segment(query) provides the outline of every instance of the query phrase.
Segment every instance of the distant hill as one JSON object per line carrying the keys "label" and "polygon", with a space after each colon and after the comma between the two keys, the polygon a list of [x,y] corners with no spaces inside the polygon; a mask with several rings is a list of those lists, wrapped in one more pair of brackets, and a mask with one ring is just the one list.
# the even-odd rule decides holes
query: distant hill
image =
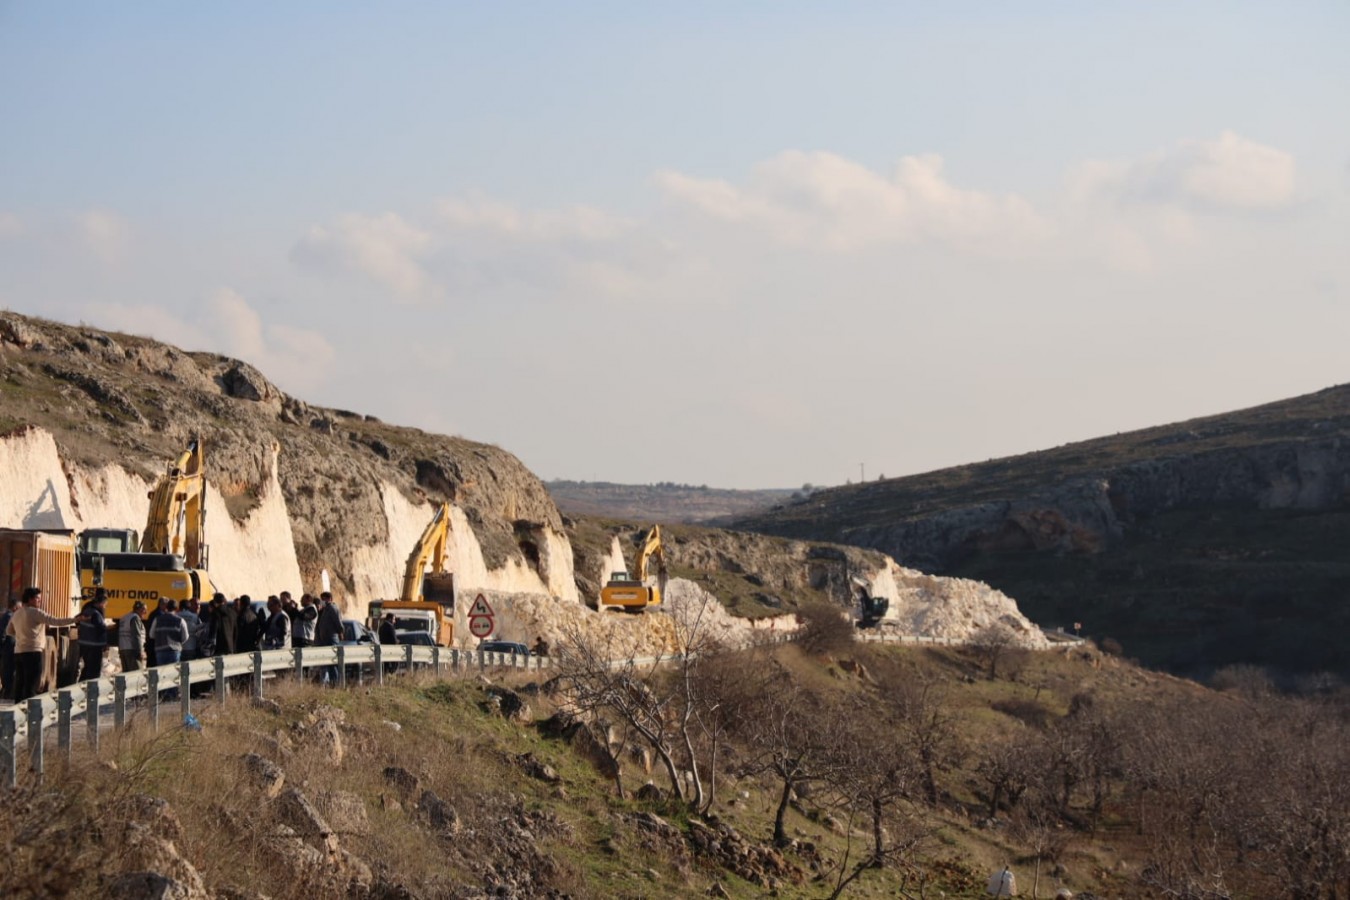
{"label": "distant hill", "polygon": [[591,516],[639,522],[714,524],[757,512],[803,494],[790,489],[736,490],[667,483],[644,485],[627,485],[604,482],[558,480],[545,482],[545,487],[562,513],[575,516]]}
{"label": "distant hill", "polygon": [[1117,639],[1127,653],[1153,665],[1195,674],[1229,663],[1251,663],[1293,673],[1329,670],[1350,676],[1350,656],[1341,647],[1350,613],[1350,388],[1342,385],[1305,396],[1226,414],[1061,446],[1055,449],[885,481],[823,490],[773,509],[738,517],[734,528],[880,549],[905,564],[941,574],[978,578],[1014,597],[1027,615],[1045,625],[1069,625],[1080,620],[1089,634]]}

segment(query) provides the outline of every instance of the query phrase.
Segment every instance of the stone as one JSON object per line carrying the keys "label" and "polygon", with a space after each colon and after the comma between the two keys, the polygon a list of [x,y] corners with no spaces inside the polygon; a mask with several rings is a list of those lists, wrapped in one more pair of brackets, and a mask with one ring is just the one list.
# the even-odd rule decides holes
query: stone
{"label": "stone", "polygon": [[384,780],[400,791],[405,798],[414,795],[420,790],[421,784],[420,778],[404,768],[395,766],[389,766],[384,769],[383,774]]}
{"label": "stone", "polygon": [[265,711],[277,716],[282,715],[282,708],[278,702],[272,699],[257,697],[250,698],[250,704],[253,708]]}
{"label": "stone", "polygon": [[636,799],[649,802],[664,802],[668,797],[668,792],[649,781],[637,790],[635,795]]}
{"label": "stone", "polygon": [[103,896],[111,900],[209,900],[210,895],[203,889],[194,889],[192,886],[155,872],[135,872],[116,876],[110,881]]}
{"label": "stone", "polygon": [[456,836],[462,831],[462,823],[455,809],[431,790],[425,790],[419,799],[418,806],[433,828],[452,837]]}
{"label": "stone", "polygon": [[221,375],[221,386],[227,396],[256,402],[277,398],[278,392],[256,368],[244,362],[236,362]]}
{"label": "stone", "polygon": [[349,884],[355,884],[368,888],[374,883],[374,874],[370,866],[354,855],[345,850],[338,850],[334,858],[338,875],[347,879]]}
{"label": "stone", "polygon": [[323,813],[328,823],[337,834],[344,835],[368,835],[370,831],[370,823],[365,804],[360,795],[347,791],[336,790],[323,792],[316,796],[316,804]]}
{"label": "stone", "polygon": [[182,839],[183,833],[181,822],[166,800],[145,795],[135,795],[130,800],[131,818],[150,828],[158,836],[169,841],[176,842]]}
{"label": "stone", "polygon": [[194,866],[179,853],[174,843],[157,836],[146,826],[132,821],[127,826],[125,833],[125,843],[120,861],[123,866],[136,872],[153,873],[183,886],[186,893],[179,895],[165,895],[204,899],[207,895],[203,880]]}
{"label": "stone", "polygon": [[284,772],[278,765],[256,753],[249,753],[242,757],[243,765],[251,783],[261,791],[268,800],[276,799],[284,788],[285,780]]}
{"label": "stone", "polygon": [[338,837],[316,807],[297,789],[292,788],[285,791],[276,801],[276,807],[278,818],[301,838],[330,855],[337,851],[339,844]]}
{"label": "stone", "polygon": [[550,766],[537,759],[532,752],[515,756],[516,765],[529,777],[551,784],[557,784],[562,780],[558,773]]}

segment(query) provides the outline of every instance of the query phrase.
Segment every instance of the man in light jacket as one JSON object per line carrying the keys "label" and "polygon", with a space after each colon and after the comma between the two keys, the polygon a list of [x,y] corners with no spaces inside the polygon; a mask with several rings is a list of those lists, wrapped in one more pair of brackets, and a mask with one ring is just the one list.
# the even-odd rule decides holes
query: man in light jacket
{"label": "man in light jacket", "polygon": [[140,670],[145,646],[145,627],[143,617],[147,608],[143,601],[135,601],[132,610],[119,620],[118,631],[118,644],[122,670],[126,672]]}
{"label": "man in light jacket", "polygon": [[36,695],[42,678],[43,660],[46,638],[45,630],[49,627],[65,627],[76,623],[76,618],[59,618],[51,615],[37,605],[42,593],[41,588],[29,587],[24,590],[20,609],[13,614],[5,632],[15,638],[14,654],[16,669],[16,681],[15,702],[20,703]]}

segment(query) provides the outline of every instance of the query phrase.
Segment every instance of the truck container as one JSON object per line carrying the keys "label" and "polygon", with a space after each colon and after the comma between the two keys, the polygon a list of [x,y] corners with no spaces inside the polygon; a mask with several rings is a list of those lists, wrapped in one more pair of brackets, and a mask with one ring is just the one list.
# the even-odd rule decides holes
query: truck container
{"label": "truck container", "polygon": [[[26,588],[37,587],[43,590],[38,605],[54,617],[67,618],[76,615],[80,598],[76,559],[76,542],[72,533],[8,529],[0,529],[0,570],[6,596],[20,599]],[[78,664],[77,648],[69,628],[48,630],[47,652],[40,691],[46,691],[73,682]]]}

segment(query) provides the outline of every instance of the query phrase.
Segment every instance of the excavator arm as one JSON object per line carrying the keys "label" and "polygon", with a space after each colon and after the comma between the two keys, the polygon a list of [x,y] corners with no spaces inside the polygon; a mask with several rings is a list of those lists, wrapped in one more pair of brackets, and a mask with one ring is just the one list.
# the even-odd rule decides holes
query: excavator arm
{"label": "excavator arm", "polygon": [[656,560],[658,576],[664,581],[666,570],[664,551],[659,525],[653,525],[646,536],[642,547],[637,557],[636,566],[637,579],[644,582],[649,578],[651,560]]}
{"label": "excavator arm", "polygon": [[400,600],[407,602],[414,602],[423,600],[423,588],[424,572],[430,562],[433,574],[444,574],[447,543],[450,531],[450,508],[448,503],[443,503],[435,514],[410,554],[407,561]]}
{"label": "excavator arm", "polygon": [[207,547],[205,543],[205,500],[204,449],[200,439],[193,439],[187,448],[168,468],[149,495],[150,505],[140,543],[140,551],[144,553],[167,553],[183,557],[185,565],[190,569],[207,568]]}

